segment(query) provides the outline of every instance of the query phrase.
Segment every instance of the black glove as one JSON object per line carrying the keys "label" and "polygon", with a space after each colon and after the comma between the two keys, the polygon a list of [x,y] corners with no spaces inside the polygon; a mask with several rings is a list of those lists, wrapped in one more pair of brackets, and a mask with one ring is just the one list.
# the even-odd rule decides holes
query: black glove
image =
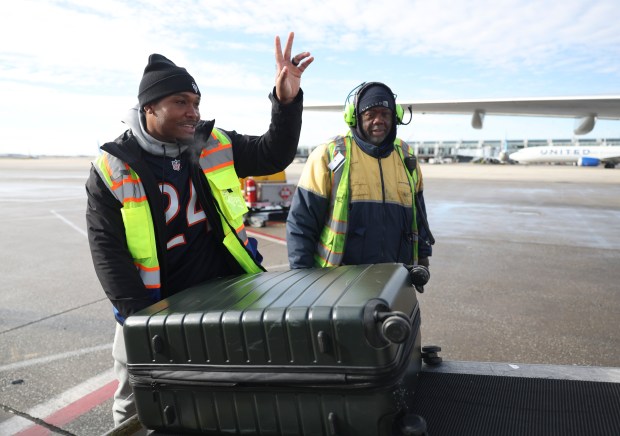
{"label": "black glove", "polygon": [[412,284],[418,292],[423,293],[424,291],[424,285],[429,281],[430,277],[430,273],[428,267],[428,258],[424,258],[426,265],[422,265],[419,261],[417,265],[408,266],[408,268]]}

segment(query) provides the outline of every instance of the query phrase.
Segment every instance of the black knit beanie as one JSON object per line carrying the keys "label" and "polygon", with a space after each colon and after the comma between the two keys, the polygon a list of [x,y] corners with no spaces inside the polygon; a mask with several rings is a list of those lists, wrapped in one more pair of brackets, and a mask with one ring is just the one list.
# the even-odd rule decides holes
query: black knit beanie
{"label": "black knit beanie", "polygon": [[390,88],[385,84],[378,82],[367,84],[362,90],[362,94],[358,95],[356,111],[358,115],[360,115],[367,110],[373,107],[379,106],[388,108],[395,113],[395,98]]}
{"label": "black knit beanie", "polygon": [[147,104],[155,101],[172,94],[180,92],[191,92],[201,96],[200,91],[193,78],[184,68],[176,66],[172,61],[159,54],[151,54],[140,83],[138,97],[140,108],[143,108]]}
{"label": "black knit beanie", "polygon": [[384,140],[380,152],[382,157],[389,155],[393,149],[392,145],[396,137],[396,104],[394,94],[388,86],[380,82],[370,82],[362,87],[358,93],[355,104],[356,104],[357,122],[353,129],[358,138],[367,140],[365,133],[362,127],[362,113],[374,107],[386,107],[392,111],[392,117],[393,121],[391,130]]}

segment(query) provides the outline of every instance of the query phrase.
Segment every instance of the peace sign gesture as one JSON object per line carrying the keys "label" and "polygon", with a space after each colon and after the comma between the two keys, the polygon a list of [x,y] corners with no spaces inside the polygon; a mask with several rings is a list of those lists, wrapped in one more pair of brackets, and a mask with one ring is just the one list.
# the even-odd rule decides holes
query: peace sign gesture
{"label": "peace sign gesture", "polygon": [[284,53],[282,53],[281,44],[279,36],[275,37],[276,78],[275,83],[277,97],[282,104],[289,104],[297,95],[300,88],[301,75],[313,61],[314,59],[309,52],[303,52],[291,57],[291,52],[295,33],[291,32],[288,37]]}

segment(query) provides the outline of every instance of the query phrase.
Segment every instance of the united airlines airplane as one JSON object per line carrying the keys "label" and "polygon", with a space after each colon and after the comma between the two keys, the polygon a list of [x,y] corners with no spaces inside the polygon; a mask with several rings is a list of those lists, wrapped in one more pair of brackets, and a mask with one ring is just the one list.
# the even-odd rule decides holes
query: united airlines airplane
{"label": "united airlines airplane", "polygon": [[510,159],[522,163],[573,163],[580,166],[597,166],[602,163],[607,168],[615,168],[616,164],[620,163],[620,146],[537,146],[522,149],[509,155]]}

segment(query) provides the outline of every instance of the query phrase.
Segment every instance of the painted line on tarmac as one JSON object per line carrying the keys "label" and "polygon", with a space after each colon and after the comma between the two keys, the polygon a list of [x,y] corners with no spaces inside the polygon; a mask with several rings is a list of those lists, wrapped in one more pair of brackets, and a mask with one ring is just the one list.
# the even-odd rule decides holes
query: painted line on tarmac
{"label": "painted line on tarmac", "polygon": [[[275,236],[265,233],[253,230],[247,229],[246,228],[246,232],[262,239],[282,245],[286,245],[286,240],[283,238]],[[63,216],[54,210],[50,210],[51,213],[68,225],[77,231],[84,236],[87,237],[87,233],[82,229],[74,224]]]}
{"label": "painted line on tarmac", "polygon": [[84,236],[87,237],[87,233],[82,229],[74,224],[70,221],[55,211],[54,210],[50,210],[50,212],[75,230],[77,231]]}
{"label": "painted line on tarmac", "polygon": [[[286,245],[286,241],[285,238],[278,237],[265,233],[253,230],[247,229],[246,227],[246,233],[249,235],[255,236],[262,239],[282,245]],[[290,265],[288,264],[272,265],[264,265],[264,267],[269,269],[284,268],[288,269]]]}
{"label": "painted line on tarmac", "polygon": [[[112,369],[86,381],[46,402],[28,410],[27,415],[35,417],[44,416],[43,420],[50,424],[60,427],[76,419],[95,407],[111,398],[118,384]],[[46,434],[50,431],[25,418],[19,417],[14,417],[0,424],[0,434],[18,434],[22,436],[32,436],[40,434]],[[111,344],[100,345],[72,352],[59,354],[2,366],[0,372],[53,361],[111,348]],[[247,230],[249,234],[282,245],[286,245],[286,239],[259,232]],[[81,234],[87,237],[87,233],[53,210],[49,211]]]}
{"label": "painted line on tarmac", "polygon": [[15,203],[48,203],[54,201],[60,201],[64,202],[84,199],[84,195],[79,195],[81,196],[63,197],[46,198],[38,199],[34,199],[12,198],[0,198],[0,202]]}
{"label": "painted line on tarmac", "polygon": [[59,360],[75,357],[94,352],[96,352],[108,349],[112,350],[112,343],[100,345],[73,351],[37,358],[0,366],[0,373],[2,372],[16,370],[35,365],[44,364]]}
{"label": "painted line on tarmac", "polygon": [[286,239],[261,232],[255,230],[251,230],[246,228],[246,233],[260,238],[272,242],[282,245],[286,245]]}
{"label": "painted line on tarmac", "polygon": [[[88,380],[25,412],[29,416],[40,418],[46,421],[52,418],[58,422],[68,419],[64,424],[73,420],[84,413],[112,397],[117,381],[114,374],[113,368]],[[13,435],[31,427],[38,428],[31,420],[20,417],[14,417],[0,423],[0,435]]]}
{"label": "painted line on tarmac", "polygon": [[[118,385],[118,381],[114,380],[94,391],[77,401],[44,418],[45,423],[52,425],[58,429],[76,419],[112,397]],[[50,434],[47,429],[39,425],[34,425],[16,434],[20,436],[36,436]]]}
{"label": "painted line on tarmac", "polygon": [[0,331],[0,335],[38,323],[55,317],[60,316],[72,311],[77,310],[90,305],[98,303],[102,301],[106,301],[108,299],[105,297],[101,298],[101,299],[86,303],[79,306],[67,309],[63,311],[52,314],[39,319],[34,320],[21,325],[15,326],[6,330]]}
{"label": "painted line on tarmac", "polygon": [[271,265],[262,265],[268,270],[273,270],[281,268],[284,268],[289,269],[290,265],[289,263],[285,263],[287,264]]}

